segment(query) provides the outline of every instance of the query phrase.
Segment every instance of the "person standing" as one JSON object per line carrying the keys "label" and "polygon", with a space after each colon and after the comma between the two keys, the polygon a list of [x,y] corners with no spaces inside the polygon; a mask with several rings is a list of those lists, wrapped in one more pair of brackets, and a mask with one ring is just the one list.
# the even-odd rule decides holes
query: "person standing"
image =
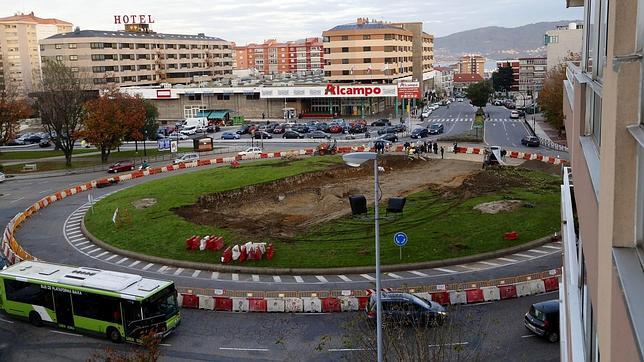
{"label": "person standing", "polygon": [[433,148],[434,154],[438,154],[438,145],[436,141],[433,145]]}
{"label": "person standing", "polygon": [[262,119],[265,119],[265,114],[263,111],[262,115]]}
{"label": "person standing", "polygon": [[444,159],[444,148],[442,145],[440,148],[441,159]]}
{"label": "person standing", "polygon": [[458,146],[456,142],[455,142],[453,146],[453,152],[455,155],[458,151]]}

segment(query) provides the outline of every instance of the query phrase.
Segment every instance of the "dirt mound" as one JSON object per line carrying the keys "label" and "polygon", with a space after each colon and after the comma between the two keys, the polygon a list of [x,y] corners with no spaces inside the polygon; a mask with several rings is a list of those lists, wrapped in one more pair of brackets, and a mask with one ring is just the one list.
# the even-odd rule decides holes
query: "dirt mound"
{"label": "dirt mound", "polygon": [[[373,166],[371,164],[356,168],[338,165],[323,171],[301,174],[271,182],[249,186],[229,191],[203,195],[196,204],[172,210],[190,222],[237,230],[250,239],[260,239],[270,237],[288,239],[304,231],[312,225],[337,218],[351,212],[348,196],[358,194],[365,195],[369,201],[373,200]],[[477,163],[454,160],[412,160],[403,156],[391,156],[379,159],[379,164],[386,170],[380,173],[380,184],[384,200],[390,197],[403,196],[430,188],[457,187],[481,166]]]}
{"label": "dirt mound", "polygon": [[491,169],[478,172],[467,176],[459,186],[451,188],[445,190],[443,197],[450,198],[455,197],[464,200],[480,195],[495,192],[499,190],[508,189],[516,187],[524,187],[530,185],[530,181],[516,173],[508,172],[502,170]]}
{"label": "dirt mound", "polygon": [[557,176],[561,175],[561,165],[556,165],[550,164],[542,161],[534,160],[529,160],[522,163],[520,167],[531,170],[543,172],[548,174]]}
{"label": "dirt mound", "polygon": [[135,208],[140,209],[144,209],[152,206],[156,204],[157,200],[154,198],[142,198],[144,199],[137,200],[132,202],[132,204]]}
{"label": "dirt mound", "polygon": [[473,209],[479,211],[483,213],[492,214],[496,214],[500,212],[511,212],[516,210],[523,205],[523,201],[519,200],[503,200],[497,201],[484,203],[474,206]]}

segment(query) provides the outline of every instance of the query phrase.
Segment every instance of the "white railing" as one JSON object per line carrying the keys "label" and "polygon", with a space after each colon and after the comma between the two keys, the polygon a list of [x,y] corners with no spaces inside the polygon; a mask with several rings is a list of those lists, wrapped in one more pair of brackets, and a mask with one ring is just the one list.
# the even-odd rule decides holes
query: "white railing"
{"label": "white railing", "polygon": [[560,312],[560,326],[565,326],[567,330],[562,329],[561,335],[568,333],[567,338],[562,338],[560,347],[563,361],[585,362],[585,347],[583,331],[582,302],[580,285],[581,273],[574,219],[572,199],[572,186],[571,182],[572,172],[570,167],[564,167],[563,174],[563,184],[561,188],[561,208],[562,240],[564,253],[563,278],[563,288],[560,293],[562,310]]}

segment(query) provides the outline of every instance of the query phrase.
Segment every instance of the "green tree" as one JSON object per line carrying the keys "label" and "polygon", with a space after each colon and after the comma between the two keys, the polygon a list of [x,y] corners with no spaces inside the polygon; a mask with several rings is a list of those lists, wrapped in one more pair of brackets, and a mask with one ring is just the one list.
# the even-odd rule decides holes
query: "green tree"
{"label": "green tree", "polygon": [[513,81],[513,76],[512,69],[509,63],[506,63],[506,65],[499,65],[498,69],[492,74],[492,78],[493,86],[494,90],[500,92],[510,92]]}
{"label": "green tree", "polygon": [[542,90],[539,95],[539,101],[544,117],[550,124],[561,132],[564,126],[563,122],[565,118],[563,111],[563,83],[566,78],[566,65],[563,63],[556,66],[549,71],[548,72],[544,81]]}
{"label": "green tree", "polygon": [[488,83],[484,81],[472,84],[470,84],[467,90],[467,96],[470,100],[473,105],[480,108],[484,107],[486,105],[491,94],[493,92]]}
{"label": "green tree", "polygon": [[159,113],[157,108],[155,104],[150,101],[144,99],[144,105],[146,110],[146,114],[145,121],[143,128],[141,131],[142,134],[147,135],[147,139],[154,140],[157,133],[158,127],[157,121]]}

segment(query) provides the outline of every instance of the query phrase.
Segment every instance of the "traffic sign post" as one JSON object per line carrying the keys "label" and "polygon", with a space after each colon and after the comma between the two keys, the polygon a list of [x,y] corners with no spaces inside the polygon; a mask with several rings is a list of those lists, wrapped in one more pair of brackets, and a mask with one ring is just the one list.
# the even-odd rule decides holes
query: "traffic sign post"
{"label": "traffic sign post", "polygon": [[402,260],[402,248],[407,244],[408,240],[408,239],[407,235],[403,232],[397,232],[394,236],[394,244],[400,248],[400,260]]}

